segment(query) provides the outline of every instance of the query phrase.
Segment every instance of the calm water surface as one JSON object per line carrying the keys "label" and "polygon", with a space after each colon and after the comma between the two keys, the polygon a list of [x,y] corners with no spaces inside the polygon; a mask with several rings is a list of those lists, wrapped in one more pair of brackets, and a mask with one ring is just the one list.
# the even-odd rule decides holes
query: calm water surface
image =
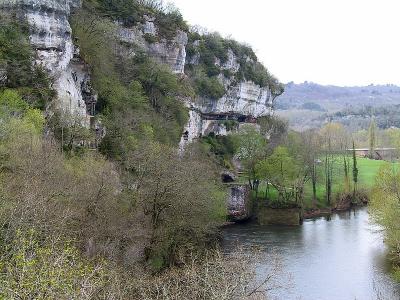
{"label": "calm water surface", "polygon": [[[323,218],[305,221],[303,225],[298,227],[274,226],[260,226],[252,224],[230,226],[224,230],[224,246],[228,251],[235,244],[247,246],[257,246],[264,253],[276,252],[282,259],[284,272],[278,280],[284,283],[288,281],[289,273],[292,287],[284,290],[276,290],[270,295],[272,299],[299,299],[326,300],[335,299],[341,300],[400,299],[400,286],[394,283],[388,274],[390,265],[386,258],[386,249],[377,227],[372,225],[369,220],[367,209],[360,210],[333,215],[330,221]],[[258,272],[262,278],[272,261],[266,254],[265,258],[260,258]]]}

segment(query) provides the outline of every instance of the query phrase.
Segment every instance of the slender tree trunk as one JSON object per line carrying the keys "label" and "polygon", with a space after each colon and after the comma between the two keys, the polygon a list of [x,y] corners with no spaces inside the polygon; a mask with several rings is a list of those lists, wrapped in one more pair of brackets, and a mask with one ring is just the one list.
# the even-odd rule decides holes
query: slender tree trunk
{"label": "slender tree trunk", "polygon": [[314,209],[316,206],[317,199],[316,192],[316,166],[314,161],[312,168],[312,179],[311,177],[312,183],[313,198],[312,200],[313,204],[312,202]]}

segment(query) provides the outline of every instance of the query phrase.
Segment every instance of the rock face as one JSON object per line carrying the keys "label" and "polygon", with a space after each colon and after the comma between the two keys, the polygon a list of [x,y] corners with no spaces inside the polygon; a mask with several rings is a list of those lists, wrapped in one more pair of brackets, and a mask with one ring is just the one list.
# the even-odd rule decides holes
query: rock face
{"label": "rock face", "polygon": [[200,99],[198,106],[200,110],[203,114],[212,114],[216,115],[221,114],[226,114],[247,116],[251,116],[256,118],[262,116],[271,115],[273,111],[273,99],[271,93],[268,88],[262,88],[250,81],[244,81],[233,87],[227,87],[227,93],[221,98],[216,100],[210,99]]}
{"label": "rock face", "polygon": [[79,50],[73,45],[71,28],[68,19],[71,10],[81,6],[81,0],[5,0],[1,7],[15,9],[26,19],[30,27],[30,41],[36,52],[36,64],[43,66],[54,79],[54,87],[57,92],[58,98],[57,106],[67,114],[79,119],[85,125],[89,125],[89,116],[94,114],[94,108],[97,98],[90,85],[90,77],[86,66],[79,58]]}
{"label": "rock face", "polygon": [[[72,9],[79,9],[81,5],[81,0],[1,0],[0,4],[3,9],[11,8],[18,9],[19,13],[25,18],[30,26],[30,41],[36,51],[36,64],[42,65],[54,79],[54,86],[58,96],[58,106],[65,112],[81,119],[83,123],[89,124],[90,117],[94,114],[97,97],[90,84],[90,78],[88,68],[80,58],[78,49],[73,45],[71,28],[68,19]],[[220,99],[199,98],[188,100],[186,104],[190,111],[189,121],[184,130],[180,144],[181,151],[189,143],[200,136],[207,135],[212,132],[218,135],[225,135],[236,128],[227,128],[222,121],[234,120],[240,123],[252,121],[256,118],[273,114],[273,103],[275,97],[268,87],[261,87],[251,81],[237,81],[225,73],[237,74],[241,66],[233,50],[228,48],[226,61],[222,63],[219,59],[215,57],[215,65],[222,71],[218,78],[225,88],[226,92]],[[199,65],[200,58],[196,53],[187,59],[186,49],[188,42],[188,34],[180,30],[171,38],[167,39],[160,36],[154,17],[144,16],[143,22],[132,27],[125,27],[117,21],[117,36],[121,42],[118,51],[125,56],[135,55],[138,51],[144,51],[156,60],[169,66],[174,73],[184,75],[186,64]],[[0,80],[5,75],[0,71]],[[193,42],[198,47],[200,43]]]}
{"label": "rock face", "polygon": [[248,185],[242,185],[238,184],[236,185],[231,185],[229,188],[228,203],[228,218],[232,221],[238,222],[239,221],[244,221],[250,218],[251,214],[251,209],[250,190]]}
{"label": "rock face", "polygon": [[[262,87],[251,81],[244,80],[237,82],[232,78],[227,78],[222,72],[217,78],[224,87],[226,91],[225,95],[218,99],[213,99],[200,97],[191,103],[186,105],[189,109],[196,112],[190,114],[190,119],[183,132],[189,133],[189,138],[182,137],[179,148],[184,149],[186,145],[195,139],[202,136],[207,135],[212,132],[216,135],[225,135],[230,132],[221,121],[234,120],[240,123],[254,123],[257,118],[264,116],[271,116],[274,112],[273,108],[275,98],[279,95],[273,94],[269,86]],[[239,60],[231,49],[228,49],[226,62],[222,65],[218,58],[215,58],[215,65],[223,71],[237,75],[240,69]],[[187,59],[187,63],[195,66],[199,64],[200,58],[199,53],[196,53]],[[255,63],[249,58],[247,58],[247,63]],[[198,47],[199,43],[194,41],[193,46]],[[236,130],[240,127],[229,129]]]}
{"label": "rock face", "polygon": [[157,33],[157,28],[154,23],[154,18],[145,17],[145,23],[138,25],[131,28],[127,28],[118,23],[118,38],[129,45],[138,47],[154,59],[169,66],[174,73],[179,74],[183,74],[186,60],[186,47],[188,40],[187,33],[179,30],[176,33],[175,37],[171,40],[162,39],[158,40]]}

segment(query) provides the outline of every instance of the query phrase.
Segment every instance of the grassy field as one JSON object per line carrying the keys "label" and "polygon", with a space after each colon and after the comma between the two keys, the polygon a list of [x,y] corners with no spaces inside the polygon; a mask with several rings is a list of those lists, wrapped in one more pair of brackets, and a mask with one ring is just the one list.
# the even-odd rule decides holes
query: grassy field
{"label": "grassy field", "polygon": [[[382,166],[389,163],[384,161],[374,160],[363,158],[357,158],[357,163],[359,171],[358,182],[358,188],[368,191],[374,184],[375,177],[379,170]],[[338,156],[335,160],[333,172],[333,199],[339,193],[344,191],[345,184],[344,179],[343,158]],[[317,187],[317,207],[325,207],[327,206],[325,194],[325,184],[324,165],[322,164],[318,166]],[[305,207],[311,207],[312,193],[312,185],[310,179],[306,184],[304,189],[305,199]],[[269,199],[273,201],[277,198],[277,191],[270,187]],[[266,184],[264,183],[260,185],[259,196],[264,198],[265,194]],[[352,188],[352,167],[350,167],[350,178],[351,190]],[[351,158],[350,161],[352,163]]]}

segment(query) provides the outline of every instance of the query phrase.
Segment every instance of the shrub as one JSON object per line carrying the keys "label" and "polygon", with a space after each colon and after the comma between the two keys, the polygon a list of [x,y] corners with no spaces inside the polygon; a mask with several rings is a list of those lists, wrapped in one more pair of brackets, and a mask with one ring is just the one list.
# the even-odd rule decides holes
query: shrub
{"label": "shrub", "polygon": [[14,299],[16,294],[20,299],[27,299],[34,295],[39,299],[58,299],[69,298],[90,299],[93,294],[100,296],[102,290],[106,287],[107,281],[103,267],[86,261],[81,257],[81,253],[72,243],[64,242],[45,244],[39,239],[34,230],[29,230],[28,232],[18,231],[16,237],[9,245],[3,246],[0,258],[0,298],[9,299]]}
{"label": "shrub", "polygon": [[148,33],[147,33],[143,35],[143,37],[147,42],[151,44],[152,43],[156,43],[158,41],[157,37],[152,34]]}
{"label": "shrub", "polygon": [[195,77],[194,81],[196,88],[197,94],[204,97],[212,99],[220,99],[226,92],[224,87],[219,80],[215,77],[210,77],[206,76],[204,73],[200,72],[195,75]]}

